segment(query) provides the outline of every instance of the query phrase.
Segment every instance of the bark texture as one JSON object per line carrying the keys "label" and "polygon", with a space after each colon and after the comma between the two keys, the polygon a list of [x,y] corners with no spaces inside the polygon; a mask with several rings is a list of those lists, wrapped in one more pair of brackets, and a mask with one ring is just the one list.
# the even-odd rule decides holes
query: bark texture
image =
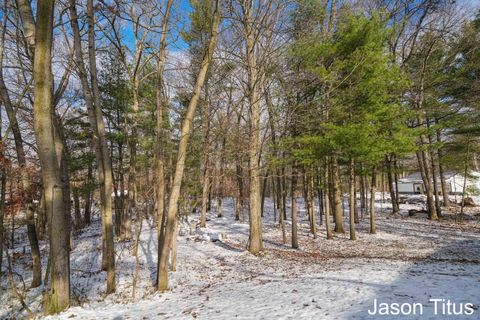
{"label": "bark texture", "polygon": [[176,216],[178,209],[178,203],[185,165],[187,148],[193,119],[200,96],[201,92],[217,41],[218,33],[218,28],[220,20],[220,0],[215,0],[215,8],[210,38],[207,49],[201,63],[195,84],[193,94],[188,106],[186,115],[182,122],[180,142],[178,147],[177,162],[175,168],[174,177],[169,199],[168,211],[166,219],[165,234],[163,240],[158,246],[157,285],[158,290],[163,291],[168,289],[168,260],[172,242],[175,235]]}
{"label": "bark texture", "polygon": [[55,146],[53,110],[53,100],[52,51],[53,26],[54,0],[45,0],[37,3],[37,12],[35,54],[33,75],[35,83],[34,90],[34,124],[35,134],[38,146],[38,153],[42,169],[42,177],[45,193],[45,197],[50,239],[50,251],[51,277],[52,281],[45,309],[47,313],[54,313],[59,312],[67,308],[70,302],[70,275],[68,241],[68,228],[64,210],[63,192],[59,159]]}

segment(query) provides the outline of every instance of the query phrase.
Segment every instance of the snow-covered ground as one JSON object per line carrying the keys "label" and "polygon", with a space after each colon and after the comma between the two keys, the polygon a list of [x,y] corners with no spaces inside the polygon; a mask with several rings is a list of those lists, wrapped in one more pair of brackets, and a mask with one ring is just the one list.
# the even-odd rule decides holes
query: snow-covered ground
{"label": "snow-covered ground", "polygon": [[[473,303],[474,313],[469,316],[455,316],[454,319],[480,319],[480,229],[478,208],[468,209],[466,224],[455,223],[453,213],[447,214],[444,221],[437,222],[429,221],[421,213],[409,218],[408,209],[421,209],[422,204],[401,204],[402,214],[396,218],[389,215],[389,202],[382,202],[379,194],[377,201],[377,235],[368,235],[368,216],[357,225],[357,241],[348,241],[348,234],[335,236],[335,240],[326,240],[324,226],[320,226],[317,240],[310,235],[305,210],[300,199],[300,250],[290,249],[290,221],[287,221],[287,244],[282,244],[281,231],[273,221],[273,204],[267,200],[263,234],[266,253],[255,257],[246,251],[248,236],[248,220],[235,222],[233,218],[233,199],[224,200],[224,218],[217,218],[212,212],[207,228],[190,231],[187,223],[183,222],[178,239],[178,271],[170,273],[171,290],[165,293],[157,293],[154,289],[157,255],[156,232],[151,221],[144,221],[140,244],[140,270],[135,301],[132,297],[132,283],[135,266],[132,242],[116,244],[117,292],[108,296],[104,295],[106,287],[105,272],[100,271],[101,254],[100,225],[96,222],[76,236],[71,258],[73,305],[68,311],[48,319],[234,319],[374,319],[378,317],[388,319],[453,319],[453,315],[447,316],[434,315],[434,306],[430,299],[447,299],[455,303],[457,312],[461,303]],[[379,303],[420,303],[424,313],[408,316],[375,316],[368,313],[376,298]],[[26,287],[30,281],[28,242],[25,237],[17,240],[14,265],[16,285],[23,290],[21,275]],[[25,317],[17,298],[12,297],[5,275],[1,278],[0,304],[0,318]],[[32,310],[40,311],[42,287],[25,291],[25,300]],[[213,242],[220,235],[226,235],[226,239]],[[441,314],[443,310],[439,303],[437,311]],[[190,223],[199,217],[190,216]]]}

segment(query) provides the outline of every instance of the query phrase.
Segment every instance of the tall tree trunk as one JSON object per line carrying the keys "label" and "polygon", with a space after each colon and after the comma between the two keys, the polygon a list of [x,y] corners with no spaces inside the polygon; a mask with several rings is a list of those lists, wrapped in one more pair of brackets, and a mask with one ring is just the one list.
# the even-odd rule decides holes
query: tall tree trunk
{"label": "tall tree trunk", "polygon": [[[107,271],[107,293],[111,293],[115,291],[115,261],[113,235],[112,210],[112,201],[113,181],[110,156],[107,143],[105,128],[101,107],[100,93],[98,87],[96,60],[94,24],[94,11],[93,0],[87,0],[88,43],[88,62],[90,73],[90,85],[88,79],[87,69],[83,59],[82,48],[75,0],[70,0],[70,5],[69,9],[71,26],[73,31],[75,54],[75,60],[87,108],[90,126],[93,132],[94,138],[95,153],[100,187],[100,192],[102,223],[102,269]],[[90,211],[86,210],[85,215],[86,225],[90,217]],[[91,206],[87,198],[86,204],[86,208]]]}
{"label": "tall tree trunk", "polygon": [[305,178],[306,199],[308,216],[309,216],[310,227],[310,231],[314,238],[317,238],[316,220],[315,217],[314,208],[313,187],[313,179],[311,169],[309,172],[305,172],[304,176]]}
{"label": "tall tree trunk", "polygon": [[164,138],[163,124],[164,120],[164,113],[167,112],[166,117],[168,120],[168,113],[167,104],[163,92],[163,75],[166,57],[167,38],[167,34],[170,15],[173,0],[168,0],[162,25],[162,32],[160,40],[159,56],[157,61],[156,98],[156,123],[157,145],[157,152],[156,156],[157,164],[157,217],[157,224],[158,244],[164,241],[159,238],[164,236],[165,194],[165,171]]}
{"label": "tall tree trunk", "polygon": [[460,217],[460,221],[463,222],[464,220],[464,214],[465,200],[467,183],[468,165],[470,153],[470,143],[471,143],[470,139],[470,135],[467,135],[467,150],[464,162],[464,167],[463,178],[464,178],[463,182],[462,191],[461,204]]}
{"label": "tall tree trunk", "polygon": [[[90,225],[91,220],[92,196],[92,191],[88,190],[86,195],[85,196],[84,212],[84,216],[83,221],[84,225]],[[92,164],[90,163],[87,170],[87,183],[89,183],[90,184],[93,180],[93,171]]]}
{"label": "tall tree trunk", "polygon": [[321,226],[323,225],[324,209],[324,190],[321,185],[322,185],[322,177],[320,173],[321,172],[317,172],[316,180],[315,185],[316,183],[317,195],[319,203],[319,225]]}
{"label": "tall tree trunk", "polygon": [[354,199],[353,203],[354,205],[353,207],[354,211],[354,223],[359,223],[359,218],[357,201],[356,197],[357,189],[357,178],[355,174],[354,175],[353,183],[353,187],[354,195],[353,193]]}
{"label": "tall tree trunk", "polygon": [[437,171],[437,166],[432,152],[430,152],[430,161],[432,168],[432,177],[433,183],[432,181],[433,187],[435,206],[436,212],[438,217],[441,218],[442,214],[441,213],[441,206],[439,196],[438,184]]}
{"label": "tall tree trunk", "polygon": [[206,223],[207,209],[210,210],[208,207],[210,186],[211,185],[210,178],[210,169],[209,171],[210,161],[209,157],[210,153],[209,147],[210,131],[210,107],[208,101],[208,79],[205,84],[206,89],[204,105],[203,126],[203,143],[202,166],[202,182],[203,180],[202,189],[201,210],[200,223],[200,227],[206,227]]}
{"label": "tall tree trunk", "polygon": [[[132,101],[133,99],[130,128],[130,134],[128,139],[128,143],[130,155],[128,173],[128,183],[127,181],[128,189],[128,210],[126,210],[122,216],[122,227],[124,240],[128,240],[132,239],[132,217],[137,214],[137,180],[136,178],[138,174],[137,165],[137,155],[138,133],[138,115],[140,111],[140,99],[139,95],[140,85],[140,76],[136,67],[135,69],[132,82]],[[135,65],[139,64],[142,49],[138,49],[137,44],[135,39]]]}
{"label": "tall tree trunk", "polygon": [[104,227],[105,249],[102,255],[102,265],[107,271],[107,294],[111,293],[115,291],[115,265],[114,242],[114,237],[112,215],[112,200],[113,182],[111,162],[108,147],[104,122],[102,113],[100,93],[98,85],[98,81],[96,61],[94,8],[93,0],[87,0],[88,45],[89,66],[92,90],[95,109],[96,126],[98,129],[98,138],[101,150],[101,160],[103,167],[103,172],[99,176],[103,175],[100,182],[103,187],[101,190],[103,194],[102,209],[102,224]]}
{"label": "tall tree trunk", "polygon": [[433,192],[432,177],[431,168],[428,160],[428,156],[426,151],[417,151],[417,156],[424,186],[425,186],[427,197],[427,205],[428,215],[429,219],[437,221],[438,217],[436,213],[436,209],[433,198]]}
{"label": "tall tree trunk", "polygon": [[54,131],[53,133],[54,123],[53,96],[52,51],[54,0],[45,0],[37,3],[36,39],[33,74],[35,83],[34,90],[34,126],[42,172],[42,176],[45,194],[50,240],[50,247],[51,275],[52,283],[45,310],[49,313],[59,312],[67,308],[70,302],[70,276],[69,255],[67,234],[68,228],[65,216],[60,166],[59,159],[60,155],[56,155]]}
{"label": "tall tree trunk", "polygon": [[268,181],[269,171],[267,170],[265,174],[261,179],[261,190],[262,188],[261,197],[261,210],[260,210],[262,219],[264,216],[264,208],[267,190],[268,185]]}
{"label": "tall tree trunk", "polygon": [[74,215],[75,223],[74,221],[75,229],[81,229],[83,226],[83,224],[81,216],[80,199],[78,189],[77,185],[76,187],[75,185],[72,189],[74,209]]}
{"label": "tall tree trunk", "polygon": [[370,195],[370,203],[369,207],[370,211],[369,216],[370,214],[370,234],[374,234],[376,233],[375,212],[375,203],[376,173],[376,168],[374,165],[372,168],[371,178]]}
{"label": "tall tree trunk", "polygon": [[178,202],[184,170],[187,148],[193,119],[199,99],[216,43],[218,34],[218,28],[220,20],[220,0],[215,0],[215,6],[214,17],[212,25],[211,34],[207,49],[200,66],[198,76],[196,80],[192,97],[189,103],[185,117],[182,122],[177,156],[177,160],[172,188],[169,199],[168,211],[166,219],[165,235],[162,242],[158,244],[157,289],[163,291],[168,289],[168,259],[171,246],[175,231],[175,221],[178,208]]}
{"label": "tall tree trunk", "polygon": [[225,185],[224,184],[225,179],[224,175],[226,159],[225,160],[226,142],[226,136],[224,136],[222,140],[221,153],[220,159],[219,186],[217,205],[217,217],[220,218],[223,216],[223,201]]}
{"label": "tall tree trunk", "polygon": [[[437,169],[437,164],[436,166],[433,150],[429,152],[432,176],[432,180],[434,196],[435,206],[437,216],[440,218],[442,217],[440,200],[439,197]],[[433,138],[431,134],[428,134],[428,141],[430,145],[433,145]],[[430,129],[430,125],[428,124],[429,122],[427,121],[427,128]]]}
{"label": "tall tree trunk", "polygon": [[399,170],[398,166],[397,157],[394,153],[393,158],[393,170],[395,193],[396,201],[398,207],[399,205],[399,198],[398,179]]}
{"label": "tall tree trunk", "polygon": [[360,168],[361,172],[360,179],[360,218],[363,220],[365,214],[366,208],[366,191],[365,176],[363,164],[362,164]]}
{"label": "tall tree trunk", "polygon": [[333,239],[333,236],[331,228],[330,214],[331,212],[329,196],[330,190],[329,183],[330,185],[329,172],[328,158],[329,157],[325,158],[324,173],[324,178],[325,210],[325,222],[327,239]]}
{"label": "tall tree trunk", "polygon": [[297,210],[297,174],[298,174],[297,170],[294,165],[292,168],[291,196],[291,207],[292,229],[292,248],[297,249],[299,248],[298,239],[298,233]]}
{"label": "tall tree trunk", "polygon": [[355,187],[355,163],[353,157],[350,161],[349,168],[350,187],[349,208],[349,216],[350,236],[350,240],[356,240],[355,223],[355,215],[354,213],[356,204]]}
{"label": "tall tree trunk", "polygon": [[[276,196],[277,206],[279,213],[279,221],[282,234],[283,243],[286,244],[286,233],[284,219],[285,221],[285,212],[286,210],[284,206],[285,202],[285,199],[282,180],[282,173],[281,169],[276,169],[275,173],[276,177],[272,177],[272,182],[274,181],[276,182],[271,185],[276,184]],[[269,91],[265,89],[265,96],[268,115],[268,120],[271,132],[272,138],[273,151],[275,155],[279,156],[278,151],[278,146],[276,138],[276,133],[274,113]]]}
{"label": "tall tree trunk", "polygon": [[255,33],[253,17],[253,10],[254,8],[252,0],[245,0],[241,2],[243,14],[243,25],[245,34],[246,48],[246,60],[248,79],[248,92],[249,114],[250,129],[249,136],[249,174],[250,178],[249,189],[249,222],[250,226],[249,245],[249,251],[254,254],[263,250],[262,229],[261,210],[260,169],[259,165],[260,157],[260,114],[259,81],[255,51],[256,38]]}
{"label": "tall tree trunk", "polygon": [[387,174],[388,188],[390,193],[392,208],[392,214],[396,215],[399,214],[399,206],[394,184],[393,169],[392,171],[393,163],[393,155],[389,155],[391,156],[386,156]]}
{"label": "tall tree trunk", "polygon": [[336,157],[332,157],[332,171],[333,177],[332,175],[333,189],[333,204],[334,204],[333,208],[335,224],[335,232],[340,233],[345,233],[343,221],[342,197],[341,191],[340,178],[340,174],[339,169],[338,162]]}
{"label": "tall tree trunk", "polygon": [[237,158],[236,171],[237,191],[237,196],[235,210],[235,220],[238,221],[240,220],[240,213],[243,212],[243,200],[244,196],[243,193],[243,171],[241,167],[241,164],[239,163],[240,159]]}
{"label": "tall tree trunk", "polygon": [[[3,225],[4,219],[6,195],[6,173],[5,166],[1,165],[0,168],[0,277],[2,277],[2,267],[3,257],[4,235],[4,229]],[[0,159],[4,160],[3,159],[4,155],[4,145],[2,137],[1,126],[0,127]],[[0,116],[0,123],[1,121],[1,114]]]}

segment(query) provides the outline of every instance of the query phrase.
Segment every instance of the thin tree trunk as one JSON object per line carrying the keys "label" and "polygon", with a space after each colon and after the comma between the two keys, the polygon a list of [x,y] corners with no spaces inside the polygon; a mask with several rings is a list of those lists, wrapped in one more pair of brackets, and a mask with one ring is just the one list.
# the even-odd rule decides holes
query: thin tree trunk
{"label": "thin tree trunk", "polygon": [[[89,189],[85,197],[84,216],[83,221],[86,226],[90,225],[91,219],[91,212],[92,204],[91,206],[92,198],[92,193]],[[88,183],[92,182],[93,178],[93,170],[91,162],[88,167],[87,174],[87,181]]]}
{"label": "thin tree trunk", "polygon": [[297,186],[297,171],[295,167],[293,167],[292,170],[291,196],[291,207],[292,229],[292,248],[297,249],[299,248],[298,241],[298,232],[297,211],[297,190],[296,192]]}
{"label": "thin tree trunk", "polygon": [[321,186],[322,182],[321,183],[322,180],[320,172],[317,172],[317,178],[316,184],[317,190],[317,194],[319,205],[319,225],[322,226],[323,224],[323,220],[325,211],[324,206],[324,190]]}
{"label": "thin tree trunk", "polygon": [[343,198],[341,193],[340,176],[338,163],[336,157],[332,157],[332,169],[333,177],[332,175],[333,187],[333,201],[334,205],[333,208],[335,224],[335,232],[340,233],[345,233],[343,221],[343,217],[342,200]]}
{"label": "thin tree trunk", "polygon": [[80,198],[79,197],[78,187],[76,186],[75,186],[73,188],[73,195],[74,213],[74,217],[75,221],[74,224],[76,229],[80,229],[84,226],[83,225],[81,217]]}
{"label": "thin tree trunk", "polygon": [[238,221],[240,220],[240,214],[243,210],[243,169],[242,171],[241,166],[239,163],[240,159],[237,159],[236,170],[237,190],[237,197],[235,211],[235,220]]}
{"label": "thin tree trunk", "polygon": [[464,210],[465,204],[466,186],[468,170],[468,164],[470,152],[470,136],[467,136],[467,151],[464,163],[464,178],[462,192],[461,204],[460,217],[460,221],[463,222],[464,220]]}
{"label": "thin tree trunk", "polygon": [[376,173],[376,168],[374,165],[372,168],[371,178],[370,195],[370,203],[369,207],[370,211],[369,216],[370,214],[370,234],[374,234],[376,233],[375,212],[375,203]]}
{"label": "thin tree trunk", "polygon": [[259,164],[261,147],[260,142],[260,114],[259,81],[255,51],[256,38],[254,29],[253,12],[254,6],[252,0],[245,0],[241,3],[243,14],[243,25],[245,34],[246,48],[246,60],[248,79],[248,94],[250,130],[249,135],[249,174],[250,178],[249,189],[249,222],[250,226],[249,243],[249,251],[254,254],[258,253],[263,250],[262,229],[261,210],[260,169]]}
{"label": "thin tree trunk", "polygon": [[305,180],[306,194],[307,210],[308,212],[310,224],[310,231],[313,235],[314,239],[317,238],[317,232],[315,215],[314,210],[313,186],[313,179],[312,175],[310,170],[310,172],[306,172],[304,176],[306,181]]}
{"label": "thin tree trunk", "polygon": [[360,179],[360,217],[363,221],[364,218],[366,207],[365,186],[365,177],[363,163],[360,168],[361,172]]}
{"label": "thin tree trunk", "polygon": [[223,216],[223,201],[225,185],[224,184],[225,179],[224,176],[224,169],[226,160],[225,157],[226,137],[224,136],[222,140],[221,154],[220,161],[220,171],[219,176],[220,174],[219,180],[220,178],[219,185],[219,189],[217,197],[218,198],[217,203],[217,217],[220,218]]}
{"label": "thin tree trunk", "polygon": [[330,215],[331,211],[330,207],[329,194],[330,193],[329,188],[330,179],[329,178],[329,171],[328,158],[325,159],[324,172],[324,183],[325,205],[325,222],[327,239],[333,239],[333,236],[331,226]]}
{"label": "thin tree trunk", "polygon": [[211,35],[208,47],[201,63],[195,85],[193,94],[188,106],[186,115],[182,122],[177,156],[177,160],[172,188],[170,193],[167,217],[166,222],[164,241],[158,245],[157,290],[163,291],[168,289],[168,260],[172,242],[175,231],[175,221],[178,208],[178,202],[185,165],[186,153],[193,119],[201,92],[216,44],[218,33],[218,28],[220,20],[220,0],[216,0],[215,4],[214,19],[212,24]]}
{"label": "thin tree trunk", "polygon": [[428,157],[425,151],[418,151],[417,154],[418,161],[419,163],[420,171],[422,175],[422,179],[426,190],[427,196],[427,205],[428,215],[429,219],[433,220],[437,220],[438,218],[436,213],[436,209],[433,198],[433,188],[431,178],[432,177],[431,168],[428,162]]}
{"label": "thin tree trunk", "polygon": [[102,256],[102,261],[106,262],[101,264],[107,269],[107,294],[111,293],[115,291],[115,266],[114,239],[112,215],[112,198],[111,196],[113,188],[112,171],[110,158],[109,154],[105,128],[101,107],[101,103],[100,92],[98,86],[98,82],[96,60],[95,37],[94,28],[94,9],[93,0],[87,0],[88,43],[89,66],[96,119],[96,126],[98,129],[99,140],[101,151],[103,166],[103,195],[104,199],[102,207],[102,224],[104,225],[105,241],[105,250]]}
{"label": "thin tree trunk", "polygon": [[159,56],[157,63],[156,104],[156,123],[157,145],[157,152],[156,156],[157,164],[157,227],[158,243],[162,243],[164,235],[165,197],[165,158],[163,122],[164,122],[164,114],[165,110],[168,122],[168,109],[166,108],[167,104],[163,93],[163,75],[166,56],[167,38],[167,34],[170,15],[173,0],[168,0],[162,25],[162,32],[160,41]]}
{"label": "thin tree trunk", "polygon": [[[202,177],[203,184],[202,185],[201,211],[200,222],[200,227],[206,227],[206,222],[207,210],[209,210],[208,206],[209,198],[210,183],[209,168],[209,152],[207,147],[208,143],[208,138],[209,134],[207,133],[210,129],[205,129],[204,140],[203,164]],[[207,118],[206,122],[209,123],[209,119]],[[206,126],[209,127],[209,124]]]}
{"label": "thin tree trunk", "polygon": [[203,183],[202,188],[202,200],[200,222],[200,227],[206,227],[206,221],[207,211],[211,210],[211,184],[210,155],[210,113],[210,109],[208,91],[208,78],[205,81],[205,96],[203,108],[204,109],[203,120],[203,143],[202,166],[202,179]]}
{"label": "thin tree trunk", "polygon": [[390,193],[392,206],[392,214],[396,215],[399,214],[399,207],[398,202],[396,196],[396,191],[395,191],[393,174],[392,165],[393,160],[392,162],[393,155],[389,156],[386,156],[387,174],[388,188]]}
{"label": "thin tree trunk", "polygon": [[174,238],[173,236],[171,251],[171,269],[172,271],[176,271],[177,266],[177,262],[178,242],[178,236],[177,232],[178,226],[178,218],[176,218],[175,221]]}
{"label": "thin tree trunk", "polygon": [[353,192],[354,190],[353,199],[354,219],[354,224],[359,223],[358,207],[357,202],[356,196],[357,190],[357,178],[355,174],[354,173],[353,186]]}
{"label": "thin tree trunk", "polygon": [[268,180],[269,172],[268,169],[264,176],[262,179],[262,184],[261,203],[261,216],[263,219],[264,215],[264,208],[266,196],[268,184]]}
{"label": "thin tree trunk", "polygon": [[132,285],[132,299],[135,300],[136,290],[136,285],[138,280],[138,276],[140,267],[140,259],[138,251],[143,224],[143,214],[140,212],[138,212],[137,217],[137,227],[135,240],[134,245],[135,266],[135,270]]}
{"label": "thin tree trunk", "polygon": [[349,170],[350,179],[350,183],[349,214],[350,238],[350,240],[356,240],[355,223],[355,216],[354,211],[355,211],[354,207],[356,206],[355,191],[355,163],[353,157],[350,161]]}
{"label": "thin tree trunk", "polygon": [[[443,151],[441,147],[440,146],[437,150],[439,173],[441,185],[443,200],[443,206],[448,208],[450,205],[449,197],[449,193],[445,179],[444,167],[443,166],[442,161],[443,155]],[[442,143],[440,130],[436,131],[437,138],[437,142],[441,145],[441,143]]]}
{"label": "thin tree trunk", "polygon": [[[432,151],[428,154],[430,155],[430,159],[432,174],[432,180],[434,195],[435,207],[437,215],[440,219],[442,217],[440,200],[439,197],[438,183],[437,174],[437,167],[433,153],[433,151]],[[428,141],[431,146],[433,143],[432,135],[430,133],[428,136]],[[430,128],[430,125],[427,124],[427,128]]]}
{"label": "thin tree trunk", "polygon": [[[32,266],[33,272],[33,276],[31,286],[33,288],[40,286],[42,281],[41,276],[42,276],[41,265],[41,258],[35,225],[34,210],[33,204],[29,204],[27,207],[27,212],[26,216],[27,220],[27,233],[31,247]],[[3,229],[3,224],[4,223],[0,224],[0,228]]]}
{"label": "thin tree trunk", "polygon": [[394,153],[393,158],[393,172],[395,191],[396,203],[399,208],[399,199],[398,180],[398,171],[399,171],[397,163],[397,157]]}
{"label": "thin tree trunk", "polygon": [[[4,235],[4,229],[3,224],[4,220],[6,193],[6,171],[3,165],[0,168],[0,279],[2,276],[2,267],[3,257]],[[4,158],[4,145],[2,139],[1,125],[0,127],[0,158]],[[1,114],[0,116],[0,123],[1,121]]]}

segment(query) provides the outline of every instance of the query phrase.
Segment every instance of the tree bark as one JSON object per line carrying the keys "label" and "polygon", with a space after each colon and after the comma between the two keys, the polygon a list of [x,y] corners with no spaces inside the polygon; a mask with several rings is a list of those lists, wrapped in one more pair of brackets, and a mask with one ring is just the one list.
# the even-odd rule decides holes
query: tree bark
{"label": "tree bark", "polygon": [[260,115],[259,82],[256,57],[255,52],[256,37],[254,28],[253,13],[254,6],[252,0],[245,0],[241,2],[243,14],[243,25],[245,34],[246,48],[246,60],[248,79],[248,90],[249,116],[250,127],[249,138],[249,174],[250,178],[249,189],[249,222],[250,226],[249,243],[249,251],[254,254],[258,253],[263,250],[262,230],[260,177],[261,175],[259,163],[261,150],[260,139]]}
{"label": "tree bark", "polygon": [[164,236],[165,194],[165,170],[164,139],[163,125],[164,119],[164,112],[167,111],[167,120],[168,118],[168,111],[167,106],[163,92],[163,75],[166,56],[167,38],[167,34],[170,15],[173,0],[168,0],[162,25],[162,32],[160,40],[159,56],[157,61],[156,106],[156,123],[157,145],[157,152],[156,156],[157,164],[157,208],[157,227],[158,243],[162,243],[164,240],[160,238]]}
{"label": "tree bark", "polygon": [[[200,225],[200,227],[206,227],[206,221],[207,209],[210,210],[208,207],[209,198],[210,182],[210,172],[209,168],[210,162],[209,155],[210,151],[209,148],[210,126],[210,116],[208,100],[208,96],[206,93],[206,97],[204,103],[203,128],[204,131],[203,136],[203,143],[202,166],[202,182],[203,180],[202,191]],[[208,86],[208,81],[206,81],[206,86]]]}
{"label": "tree bark", "polygon": [[158,249],[157,284],[157,289],[163,291],[168,289],[168,260],[172,242],[175,231],[175,221],[178,208],[178,202],[185,165],[186,153],[193,119],[201,92],[216,44],[218,33],[218,28],[220,20],[220,0],[215,0],[215,9],[210,38],[207,49],[201,63],[195,85],[193,94],[188,106],[186,115],[182,122],[180,139],[178,149],[177,158],[172,189],[170,193],[168,209],[166,220],[165,235],[162,243],[159,243]]}
{"label": "tree bark", "polygon": [[333,204],[334,204],[333,208],[335,224],[335,232],[340,233],[345,233],[343,221],[342,197],[341,193],[340,176],[338,162],[336,157],[332,157],[332,170],[333,178],[332,176],[333,188]]}
{"label": "tree bark", "polygon": [[420,170],[422,177],[423,183],[425,187],[427,195],[427,207],[428,215],[429,219],[437,221],[438,217],[436,213],[436,209],[433,198],[433,189],[431,177],[432,177],[431,168],[428,162],[428,156],[426,151],[417,151],[417,157],[419,164]]}
{"label": "tree bark", "polygon": [[[91,219],[91,211],[92,193],[89,189],[85,197],[84,215],[83,220],[84,225],[90,225]],[[93,171],[92,164],[89,164],[87,172],[87,182],[90,183],[93,179]]]}
{"label": "tree bark", "polygon": [[87,0],[88,45],[89,66],[92,90],[94,102],[96,119],[96,127],[98,128],[99,142],[101,150],[103,169],[103,194],[104,200],[102,203],[102,225],[104,226],[105,240],[105,250],[102,256],[102,265],[107,269],[107,294],[111,293],[115,291],[115,266],[114,239],[112,215],[112,196],[113,186],[111,162],[108,147],[104,122],[101,107],[101,101],[98,83],[97,69],[96,62],[94,9],[93,0]]}
{"label": "tree bark", "polygon": [[310,231],[312,234],[314,239],[317,238],[317,232],[315,215],[314,208],[313,186],[313,178],[311,170],[309,171],[311,172],[305,172],[304,178],[305,176],[306,193],[307,209],[309,217],[310,225]]}
{"label": "tree bark", "polygon": [[[6,171],[3,165],[0,168],[0,277],[2,277],[2,267],[3,257],[4,235],[4,227],[3,227],[5,208],[6,186]],[[2,137],[1,128],[0,129],[0,156],[3,160],[4,154],[4,146]],[[0,117],[1,120],[1,114]]]}
{"label": "tree bark", "polygon": [[237,190],[237,196],[235,208],[235,220],[238,221],[240,220],[240,215],[243,211],[243,197],[244,199],[243,190],[243,171],[241,167],[240,161],[241,160],[237,158],[236,170]]}
{"label": "tree bark", "polygon": [[363,220],[365,214],[366,208],[366,187],[365,180],[364,168],[362,164],[360,170],[361,170],[360,181],[360,218]]}
{"label": "tree bark", "polygon": [[350,237],[350,240],[356,240],[355,223],[355,215],[354,213],[356,204],[355,185],[355,163],[353,157],[350,161],[349,170],[350,181],[349,214]]}
{"label": "tree bark", "polygon": [[293,167],[292,170],[291,196],[291,207],[292,229],[292,248],[297,249],[299,248],[298,239],[298,232],[297,211],[297,190],[296,192],[297,184],[297,171],[295,167]]}
{"label": "tree bark", "polygon": [[369,216],[370,214],[370,234],[374,234],[376,233],[375,212],[375,200],[376,172],[376,168],[374,165],[372,168],[371,178],[370,195],[370,203],[369,207],[370,211]]}
{"label": "tree bark", "polygon": [[324,172],[324,191],[325,197],[324,195],[325,201],[325,222],[327,239],[333,239],[333,236],[331,226],[330,215],[331,211],[330,206],[330,201],[328,196],[330,192],[329,189],[329,185],[330,181],[329,177],[328,158],[325,159]]}
{"label": "tree bark", "polygon": [[54,131],[53,133],[54,123],[53,97],[52,50],[53,26],[54,0],[45,0],[37,3],[36,37],[33,74],[35,83],[34,90],[34,124],[35,134],[38,146],[38,153],[42,169],[42,176],[45,194],[50,240],[50,254],[52,283],[45,310],[49,313],[57,313],[67,308],[70,302],[70,275],[68,241],[67,236],[68,228],[65,216],[62,185],[60,170],[59,155],[56,154]]}

